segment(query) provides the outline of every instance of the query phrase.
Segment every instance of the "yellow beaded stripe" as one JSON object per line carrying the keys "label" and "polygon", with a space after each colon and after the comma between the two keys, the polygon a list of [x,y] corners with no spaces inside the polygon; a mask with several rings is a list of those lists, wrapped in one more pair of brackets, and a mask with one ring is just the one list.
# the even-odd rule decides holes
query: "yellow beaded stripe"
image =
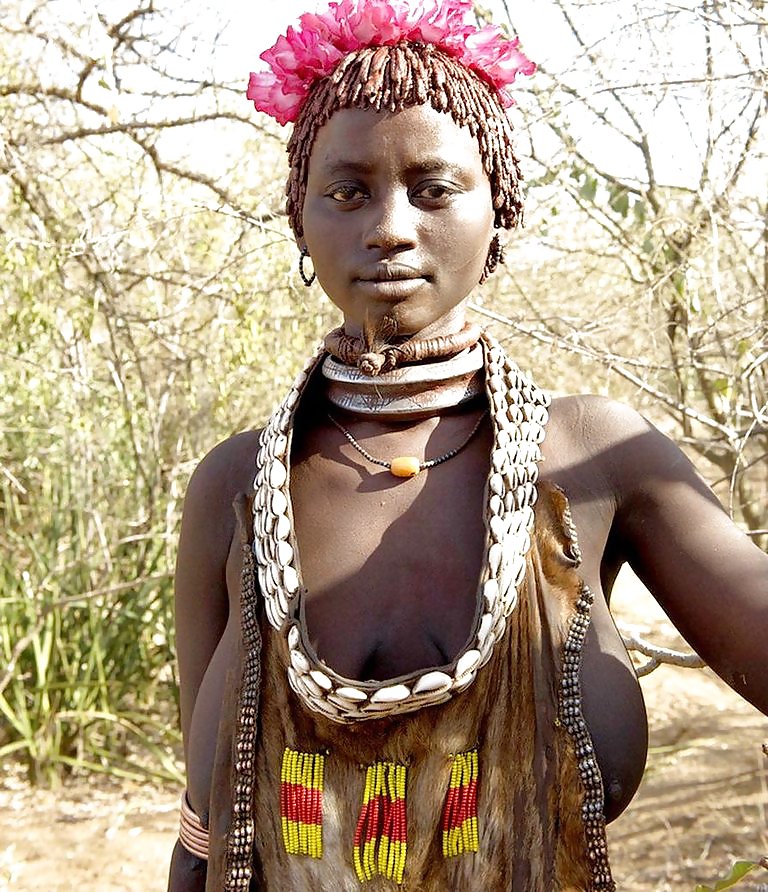
{"label": "yellow beaded stripe", "polygon": [[477,787],[479,772],[479,762],[477,749],[454,756],[449,786],[444,805],[442,824],[442,850],[445,858],[479,851],[479,838],[477,808]]}
{"label": "yellow beaded stripe", "polygon": [[282,833],[285,849],[288,854],[309,856],[315,858],[322,858],[322,802],[325,760],[325,754],[299,752],[286,747],[281,765],[280,808]]}
{"label": "yellow beaded stripe", "polygon": [[407,846],[406,839],[406,766],[390,762],[377,762],[367,768],[362,808],[355,833],[353,855],[355,869],[358,879],[362,882],[373,879],[377,874],[399,883],[403,882]]}

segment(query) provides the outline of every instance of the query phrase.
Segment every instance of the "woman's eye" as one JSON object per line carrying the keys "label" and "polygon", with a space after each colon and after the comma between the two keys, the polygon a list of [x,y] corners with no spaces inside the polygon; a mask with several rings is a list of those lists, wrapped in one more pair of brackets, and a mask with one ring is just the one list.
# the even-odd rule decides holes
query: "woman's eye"
{"label": "woman's eye", "polygon": [[342,184],[331,187],[326,193],[326,196],[337,202],[352,202],[360,200],[364,198],[365,194],[363,190],[360,186],[353,184]]}
{"label": "woman's eye", "polygon": [[422,199],[433,201],[443,200],[450,197],[456,193],[456,188],[446,183],[429,183],[418,187],[415,191],[415,196]]}

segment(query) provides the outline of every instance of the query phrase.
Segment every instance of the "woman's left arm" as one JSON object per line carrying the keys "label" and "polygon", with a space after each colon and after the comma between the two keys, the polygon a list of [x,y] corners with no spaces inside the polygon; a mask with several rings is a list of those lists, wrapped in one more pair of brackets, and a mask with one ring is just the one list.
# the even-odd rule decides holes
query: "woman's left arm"
{"label": "woman's left arm", "polygon": [[736,691],[768,715],[768,557],[731,520],[690,462],[673,442],[631,409],[612,404],[613,423],[619,423],[622,433],[619,443],[615,441],[606,465],[617,499],[612,539],[619,542],[623,555],[697,653]]}

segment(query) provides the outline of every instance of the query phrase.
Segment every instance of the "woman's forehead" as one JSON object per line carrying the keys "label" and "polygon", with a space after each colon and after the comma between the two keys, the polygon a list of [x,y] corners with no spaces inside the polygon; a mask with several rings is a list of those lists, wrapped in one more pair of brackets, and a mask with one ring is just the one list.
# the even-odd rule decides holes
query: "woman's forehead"
{"label": "woman's forehead", "polygon": [[364,168],[379,165],[384,159],[429,170],[450,167],[456,167],[484,172],[477,140],[468,129],[457,124],[449,113],[437,111],[427,104],[410,107],[393,112],[370,109],[345,108],[335,112],[328,121],[318,132],[310,157],[310,170],[321,168],[326,171],[343,166]]}

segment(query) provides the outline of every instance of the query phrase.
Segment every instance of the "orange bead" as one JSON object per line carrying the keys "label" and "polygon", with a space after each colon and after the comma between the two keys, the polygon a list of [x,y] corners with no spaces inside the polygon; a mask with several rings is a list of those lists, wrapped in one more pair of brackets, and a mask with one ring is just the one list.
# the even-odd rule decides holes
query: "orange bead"
{"label": "orange bead", "polygon": [[402,456],[393,459],[390,464],[390,470],[391,474],[397,477],[408,478],[415,476],[421,471],[421,465],[419,459],[413,456]]}

